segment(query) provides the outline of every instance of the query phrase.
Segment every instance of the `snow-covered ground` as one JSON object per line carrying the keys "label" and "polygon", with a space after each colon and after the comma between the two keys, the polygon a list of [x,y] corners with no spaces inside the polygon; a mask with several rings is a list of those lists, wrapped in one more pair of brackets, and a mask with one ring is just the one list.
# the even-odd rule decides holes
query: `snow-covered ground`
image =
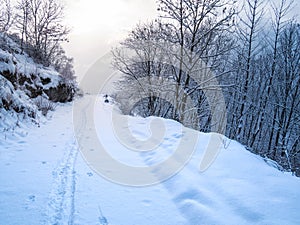
{"label": "snow-covered ground", "polygon": [[[19,128],[18,135],[0,135],[0,225],[42,224],[117,225],[231,225],[251,224],[268,225],[293,225],[300,224],[300,180],[290,174],[285,174],[266,164],[263,159],[247,151],[238,143],[224,139],[219,155],[209,168],[203,172],[198,171],[209,142],[220,136],[212,134],[203,134],[184,128],[174,121],[151,118],[131,118],[119,115],[112,105],[104,103],[102,98],[95,103],[93,95],[76,101],[75,108],[70,104],[59,106],[50,119],[38,127]],[[125,176],[127,171],[120,171],[125,177],[111,181],[114,177],[110,177],[109,173],[97,174],[97,169],[91,160],[85,151],[89,144],[96,140],[88,140],[96,134],[102,144],[114,159],[134,168],[155,166],[172,156],[182,141],[194,143],[196,135],[195,150],[190,161],[175,175],[163,182],[156,184],[149,178],[149,185],[140,187],[129,186],[134,179]],[[154,149],[145,152],[128,151],[121,138],[133,136],[138,140],[128,140],[124,141],[136,148],[151,136],[150,125],[154,120],[166,125],[162,139],[154,142]],[[152,170],[154,179],[158,181],[165,177]],[[129,136],[115,137],[120,133],[131,131]],[[92,109],[96,119],[90,119],[88,109]],[[96,154],[98,149],[88,149]],[[83,153],[78,150],[80,145]],[[155,130],[160,134],[160,129]],[[93,169],[87,165],[93,165]]]}

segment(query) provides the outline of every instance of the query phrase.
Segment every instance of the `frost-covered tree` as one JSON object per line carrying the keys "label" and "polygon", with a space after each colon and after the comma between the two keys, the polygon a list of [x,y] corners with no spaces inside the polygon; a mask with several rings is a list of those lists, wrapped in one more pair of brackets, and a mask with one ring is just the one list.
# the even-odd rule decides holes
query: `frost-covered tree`
{"label": "frost-covered tree", "polygon": [[[137,97],[143,99],[145,95],[147,97],[139,103],[144,104],[146,101],[147,107],[139,113],[145,115],[162,116],[160,115],[168,114],[163,104],[158,104],[158,99],[164,98],[167,96],[161,96],[162,93],[159,93],[157,85],[162,85],[162,82],[157,83],[162,77],[166,77],[166,71],[174,69],[171,66],[164,63],[168,57],[165,53],[161,51],[161,47],[158,42],[163,45],[163,43],[169,44],[164,40],[169,36],[169,32],[167,29],[163,29],[163,25],[158,22],[153,22],[146,24],[139,24],[121,44],[122,48],[117,48],[113,50],[114,58],[114,67],[121,71],[123,75],[122,80],[118,84],[119,93],[118,98],[122,103],[122,110],[126,113],[131,113],[131,110],[136,110],[129,107],[131,106],[123,101],[129,100],[127,96],[124,93],[131,95],[134,93]],[[136,55],[134,58],[131,54],[126,54],[125,49],[132,50]],[[170,117],[174,119],[176,117]]]}
{"label": "frost-covered tree", "polygon": [[[199,123],[205,116],[206,122],[200,122],[202,124],[207,124],[210,118],[208,110],[201,110],[204,105],[208,108],[203,89],[206,83],[208,89],[214,88],[209,85],[209,79],[205,71],[217,71],[218,66],[220,66],[219,61],[232,47],[232,40],[230,40],[229,32],[233,24],[233,18],[235,14],[232,1],[212,0],[198,1],[184,0],[164,1],[158,1],[159,7],[160,19],[155,23],[142,26],[138,26],[122,44],[123,47],[133,50],[137,53],[138,59],[127,58],[122,52],[115,51],[115,67],[128,77],[128,73],[133,80],[146,75],[153,78],[153,75],[157,77],[162,77],[161,82],[166,80],[174,82],[168,88],[169,92],[172,96],[172,102],[168,101],[162,100],[161,96],[153,96],[153,93],[149,93],[149,98],[142,103],[147,102],[149,111],[152,111],[154,105],[162,105],[166,104],[166,110],[159,110],[160,116],[164,116],[166,111],[172,114],[172,118],[178,120],[187,126],[199,129]],[[130,79],[122,83],[122,89],[131,89]],[[142,90],[150,83],[143,81],[140,85]],[[141,40],[151,42],[151,45],[145,45],[144,41],[141,47]],[[156,85],[163,86],[159,81]],[[158,101],[163,102],[162,104],[156,104]],[[193,110],[197,113],[190,114]],[[159,58],[157,58],[157,52],[159,52]],[[192,106],[187,102],[192,102]],[[136,60],[140,62],[136,64]]]}
{"label": "frost-covered tree", "polygon": [[[293,2],[288,0],[282,0],[277,4],[267,4],[260,0],[251,1],[247,0],[242,12],[239,17],[237,37],[238,48],[231,56],[233,63],[232,76],[236,81],[235,87],[225,91],[228,108],[228,129],[227,134],[232,138],[238,140],[250,148],[254,152],[275,160],[281,164],[285,169],[296,170],[292,162],[299,161],[297,154],[291,154],[291,146],[293,146],[293,152],[297,152],[298,140],[292,135],[300,131],[294,127],[299,127],[299,121],[293,117],[298,110],[293,106],[297,104],[298,98],[295,93],[298,89],[292,84],[299,79],[299,73],[297,70],[297,56],[299,51],[297,49],[297,22],[290,23],[287,16]],[[269,7],[274,15],[270,18],[266,17],[263,10]]]}
{"label": "frost-covered tree", "polygon": [[[235,2],[227,0],[160,0],[158,2],[159,6],[160,16],[173,30],[173,37],[171,41],[180,46],[180,52],[175,54],[179,61],[179,65],[178,72],[174,76],[177,83],[184,87],[188,94],[183,96],[180,95],[180,91],[178,89],[175,96],[178,104],[176,107],[179,111],[179,116],[181,121],[185,120],[185,114],[187,103],[187,99],[190,94],[197,90],[195,85],[191,85],[191,74],[201,61],[205,63],[207,68],[215,72],[216,70],[218,59],[227,53],[233,45],[229,38],[228,34],[233,24],[235,13]],[[206,82],[203,74],[199,73],[199,76],[203,76],[204,80],[200,77],[197,79],[204,83]]]}
{"label": "frost-covered tree", "polygon": [[[217,86],[222,90],[226,102],[227,114],[227,129],[226,134],[231,138],[239,141],[252,151],[263,156],[275,160],[286,170],[300,174],[300,140],[299,136],[300,128],[299,114],[300,110],[299,86],[300,78],[299,24],[295,21],[290,21],[287,15],[293,4],[293,0],[281,0],[276,3],[262,0],[245,0],[236,17],[234,1],[208,0],[158,0],[159,19],[151,23],[138,25],[121,44],[121,48],[114,49],[114,65],[123,75],[122,79],[118,84],[119,91],[116,96],[124,113],[145,116],[159,116],[177,120],[187,126],[203,131],[209,131],[213,126],[211,101],[207,98],[209,91]],[[211,71],[220,84],[215,86],[207,83],[208,77],[204,71]],[[135,54],[126,54],[129,49]],[[130,100],[136,103],[131,105]],[[223,119],[222,115],[219,120]]]}
{"label": "frost-covered tree", "polygon": [[252,80],[258,80],[258,73],[256,64],[262,48],[262,43],[259,34],[261,31],[260,23],[264,14],[263,9],[264,7],[263,0],[246,0],[243,9],[240,13],[238,19],[238,25],[236,29],[237,41],[237,48],[233,55],[233,68],[232,70],[236,85],[234,90],[232,91],[231,102],[228,102],[228,107],[230,111],[228,116],[231,124],[229,124],[230,130],[229,135],[242,142],[247,142],[249,139],[248,134],[249,122],[251,123],[253,116],[257,111],[253,104],[257,90],[253,91],[258,87],[253,84]]}
{"label": "frost-covered tree", "polygon": [[295,158],[299,158],[299,144],[300,122],[299,118],[300,100],[300,30],[300,25],[292,22],[286,26],[279,37],[278,46],[278,62],[281,66],[276,71],[276,77],[274,77],[274,83],[276,84],[276,88],[270,91],[273,92],[274,98],[273,102],[275,110],[274,119],[276,122],[273,128],[273,135],[271,156],[275,159],[279,160],[292,171],[295,171],[297,167],[299,169],[299,162],[294,161]]}
{"label": "frost-covered tree", "polygon": [[61,75],[66,81],[71,81],[71,82],[76,80],[74,68],[74,59],[70,57],[68,57],[63,49],[64,48],[59,47],[58,50],[57,52],[56,50],[54,57],[53,56],[54,61],[52,61],[52,64],[54,67]]}
{"label": "frost-covered tree", "polygon": [[[285,29],[287,21],[285,18],[294,2],[294,1],[285,0],[281,0],[279,7],[274,4],[272,5],[274,17],[273,22],[274,38],[270,40],[271,46],[272,55],[271,64],[271,69],[268,80],[266,86],[266,90],[265,97],[263,103],[263,107],[266,107],[268,102],[270,102],[270,98],[272,95],[272,88],[274,80],[275,80],[279,70],[282,65],[282,61],[277,61],[280,56],[278,53],[279,51],[278,47],[280,43],[279,44],[279,39],[283,29]],[[271,115],[273,115],[273,119],[271,129],[275,131],[271,133],[268,145],[268,149],[273,149],[272,153],[272,157],[275,157],[277,151],[276,148],[272,148],[272,142],[274,138],[274,134],[275,132],[277,108],[275,103],[275,109]],[[286,45],[286,50],[289,51],[291,50],[291,46]],[[264,119],[264,116],[261,118]]]}

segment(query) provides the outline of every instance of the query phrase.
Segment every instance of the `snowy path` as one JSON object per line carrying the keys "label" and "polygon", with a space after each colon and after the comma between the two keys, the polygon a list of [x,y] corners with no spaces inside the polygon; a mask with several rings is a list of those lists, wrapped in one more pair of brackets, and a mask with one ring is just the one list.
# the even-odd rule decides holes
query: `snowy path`
{"label": "snowy path", "polygon": [[68,150],[61,163],[53,172],[54,183],[52,184],[53,188],[51,192],[49,203],[48,202],[49,208],[49,213],[48,224],[62,224],[66,221],[68,221],[68,224],[74,224],[75,202],[74,204],[76,185],[76,175],[75,166],[78,154],[78,149],[77,144],[73,142],[67,144],[64,148]]}
{"label": "snowy path", "polygon": [[[246,151],[237,142],[231,142],[227,149],[223,149],[217,159],[209,169],[203,173],[199,173],[199,164],[209,140],[213,136],[209,134],[201,134],[197,143],[197,150],[186,167],[175,176],[160,184],[140,188],[115,184],[100,176],[88,166],[79,150],[73,127],[72,112],[72,104],[66,106],[58,107],[52,118],[39,128],[23,129],[20,137],[10,137],[6,140],[0,137],[0,225],[33,225],[45,224],[52,225],[56,224],[97,225],[233,225],[253,225],[291,225],[300,224],[300,180],[288,174],[284,174],[266,165],[262,159]],[[110,127],[111,106],[100,103],[95,107],[96,117],[95,124],[90,124],[88,118],[88,108],[93,106],[93,98],[88,96],[78,101],[82,102],[82,114],[75,130],[78,137],[91,142],[89,133],[82,132],[96,130],[111,151],[112,155],[119,160],[138,165],[154,165],[164,160],[174,153],[173,149],[181,138],[191,138],[189,132],[185,130],[181,133],[179,125],[172,121],[165,122],[170,126],[158,151],[142,154],[131,152],[126,152],[117,142]],[[149,119],[136,118],[131,121],[131,130],[134,135],[140,138],[147,138],[149,134],[146,128],[149,124]],[[128,127],[124,124],[120,124],[120,130],[125,132]]]}
{"label": "snowy path", "polygon": [[[101,177],[89,168],[82,157],[79,157],[76,165],[78,178],[77,191],[75,197],[75,203],[77,207],[76,218],[76,224],[94,224],[97,220],[99,225],[106,225],[105,220],[111,225],[126,225],[137,224],[135,225],[147,224],[152,225],[157,224],[172,225],[177,224],[186,225],[186,221],[178,209],[172,198],[162,184],[142,188],[138,188],[120,185],[109,181]],[[109,148],[113,149],[118,144],[111,140],[113,135],[110,130],[110,106],[100,103],[96,107],[96,114],[98,113],[95,123],[89,123],[88,117],[93,116],[88,113],[93,111],[95,100],[92,96],[81,102],[79,110],[82,112],[76,130],[79,134],[79,139],[89,140],[86,144],[92,143],[90,131],[94,131],[95,127],[104,130],[104,142],[113,144]],[[127,160],[133,163],[140,163],[145,160],[134,157],[131,159],[132,155],[124,155],[119,158]],[[82,132],[84,129],[88,133]],[[93,148],[93,144],[91,144],[90,148]],[[115,150],[119,153],[120,149]]]}
{"label": "snowy path", "polygon": [[28,136],[18,137],[11,137],[3,143],[1,145],[0,165],[1,171],[0,178],[1,182],[0,187],[0,217],[1,219],[0,224],[65,224],[60,221],[66,221],[64,217],[69,216],[72,212],[72,195],[73,197],[72,189],[75,184],[75,172],[73,175],[73,170],[78,152],[73,134],[72,119],[72,104],[68,106],[60,107],[54,114],[52,119],[48,121],[39,128],[33,127],[29,130],[25,129],[23,133],[28,132]]}

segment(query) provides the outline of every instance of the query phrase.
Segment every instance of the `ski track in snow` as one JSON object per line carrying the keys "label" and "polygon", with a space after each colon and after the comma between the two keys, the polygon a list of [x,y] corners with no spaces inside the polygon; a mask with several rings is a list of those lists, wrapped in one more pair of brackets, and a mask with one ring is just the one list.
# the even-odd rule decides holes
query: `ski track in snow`
{"label": "ski track in snow", "polygon": [[[52,190],[50,195],[50,199],[48,205],[48,220],[47,224],[52,225],[57,225],[64,224],[73,225],[75,220],[75,205],[76,183],[76,174],[77,176],[76,168],[76,164],[79,152],[78,144],[74,135],[67,143],[64,149],[67,149],[62,160],[57,167],[52,173],[54,181],[52,186]],[[84,128],[84,126],[86,119],[85,117],[81,117],[81,127],[76,131],[79,132]],[[89,100],[87,104],[88,105],[92,103]],[[81,110],[85,111],[86,107]]]}
{"label": "ski track in snow", "polygon": [[[57,166],[53,168],[52,175],[52,182],[51,189],[46,209],[46,219],[45,224],[54,225],[66,224],[70,225],[74,225],[75,205],[76,179],[76,170],[75,168],[79,152],[79,149],[75,137],[73,133],[73,129],[69,129],[70,133],[65,134],[66,130],[62,130],[60,134],[62,139],[62,143],[61,150],[63,153],[62,157],[58,158],[57,162]],[[70,123],[72,120],[66,122],[65,127],[73,127]],[[72,108],[69,106],[67,114],[71,115],[70,114]],[[64,123],[67,121],[63,121]]]}
{"label": "ski track in snow", "polygon": [[[173,177],[157,185],[140,189],[117,185],[102,178],[89,168],[79,153],[79,147],[72,128],[72,122],[65,119],[71,116],[72,107],[60,108],[58,113],[54,120],[40,130],[35,131],[30,135],[29,142],[24,137],[11,147],[4,145],[2,150],[5,158],[1,161],[4,172],[0,178],[10,183],[1,186],[5,192],[1,197],[6,200],[0,200],[0,207],[10,207],[6,211],[0,208],[0,225],[5,221],[5,225],[20,225],[23,218],[31,215],[31,224],[66,225],[83,224],[112,225],[229,225],[233,224],[244,225],[270,225],[295,224],[300,219],[298,213],[300,197],[298,191],[299,183],[297,179],[287,176],[264,164],[262,159],[246,151],[236,142],[231,142],[228,149],[222,149],[215,163],[204,173],[199,173],[199,165],[207,144],[212,134],[200,134],[195,153],[186,166]],[[188,131],[178,129],[178,124],[169,120],[171,126],[158,151],[152,151],[146,154],[141,154],[139,159],[149,166],[155,165],[173,153],[177,143],[182,138],[189,137]],[[81,139],[87,139],[90,135],[81,131],[94,129],[94,124],[90,124],[88,118],[88,108],[93,108],[94,98],[89,97],[81,101],[80,110],[82,116],[78,118],[78,126],[75,130]],[[146,139],[149,135],[148,130],[142,131],[143,126],[148,127],[149,120],[135,118],[132,131],[134,135]],[[111,111],[109,105],[99,105],[98,116],[104,121],[108,119]],[[18,176],[10,181],[10,176],[5,174],[11,172],[7,166],[11,163],[20,163],[13,170]],[[23,179],[27,180],[26,188],[23,193],[13,186],[21,187]],[[8,213],[11,209],[9,219],[4,218],[4,213]],[[106,129],[105,137],[109,140],[110,135]],[[15,209],[18,203],[23,204],[20,208]],[[37,179],[32,176],[32,172],[36,172]],[[101,130],[109,128],[101,125]],[[31,143],[36,147],[31,150]],[[38,149],[42,154],[35,154]],[[8,201],[16,195],[12,202]],[[18,149],[24,150],[22,154]],[[127,124],[121,124],[126,128]],[[260,177],[256,171],[260,171]],[[14,153],[10,148],[15,149]],[[36,185],[40,180],[41,184]],[[291,184],[290,188],[286,183]],[[20,214],[19,209],[23,210]],[[25,198],[26,202],[21,200]]]}
{"label": "ski track in snow", "polygon": [[54,182],[52,186],[53,186],[50,196],[50,199],[48,204],[49,208],[49,218],[48,224],[51,225],[67,224],[71,225],[74,224],[74,220],[75,206],[74,201],[76,186],[76,175],[75,166],[78,154],[78,148],[76,143],[73,139],[71,142],[66,145],[65,149],[68,149],[62,161],[53,173]]}

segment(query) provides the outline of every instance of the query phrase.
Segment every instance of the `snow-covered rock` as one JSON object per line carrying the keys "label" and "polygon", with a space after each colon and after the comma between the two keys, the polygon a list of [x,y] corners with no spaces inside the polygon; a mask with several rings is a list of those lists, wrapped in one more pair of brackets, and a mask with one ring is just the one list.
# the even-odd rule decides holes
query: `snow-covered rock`
{"label": "snow-covered rock", "polygon": [[58,102],[63,102],[61,103],[72,101],[75,94],[75,83],[71,83],[67,81],[53,68],[44,66],[35,62],[29,55],[22,51],[19,45],[13,39],[2,33],[0,33],[0,114],[1,120],[0,125],[0,129],[5,130],[9,130],[19,124],[25,119],[29,119],[37,122],[40,113],[38,112],[43,108],[37,107],[35,99],[41,97],[45,99],[45,101]]}

